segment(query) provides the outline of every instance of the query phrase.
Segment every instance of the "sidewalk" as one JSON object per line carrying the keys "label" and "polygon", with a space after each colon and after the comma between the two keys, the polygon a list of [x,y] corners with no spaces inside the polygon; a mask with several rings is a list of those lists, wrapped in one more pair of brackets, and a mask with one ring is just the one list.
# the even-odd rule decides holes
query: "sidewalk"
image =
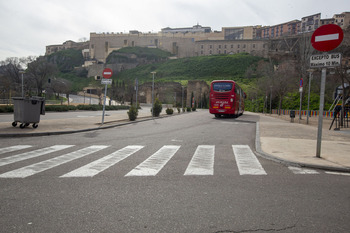
{"label": "sidewalk", "polygon": [[[306,125],[306,117],[304,117],[299,124],[297,116],[292,124],[288,116],[283,116],[246,112],[245,115],[254,115],[259,116],[260,120],[257,124],[256,139],[256,149],[258,153],[264,157],[289,165],[345,172],[350,172],[350,128],[341,129],[340,131],[328,130],[332,120],[324,118],[323,123],[321,151],[321,158],[316,158],[316,148],[318,125],[318,117],[313,117],[309,119],[309,125]],[[37,129],[33,129],[31,125],[23,129],[11,125],[12,122],[0,122],[0,137],[42,136],[72,133],[109,128],[127,124],[131,124],[147,120],[153,120],[149,111],[140,111],[137,119],[133,122],[129,121],[126,111],[121,110],[119,111],[107,111],[104,120],[104,124],[101,126],[101,116],[91,116],[87,117],[49,120],[41,120]],[[166,116],[163,110],[162,118]]]}
{"label": "sidewalk", "polygon": [[329,129],[332,119],[323,118],[321,149],[321,158],[316,157],[318,122],[318,117],[313,117],[309,118],[309,125],[306,124],[306,116],[299,122],[297,115],[293,124],[288,116],[283,116],[264,114],[255,114],[260,116],[257,133],[257,138],[260,138],[260,144],[257,139],[257,151],[268,158],[293,165],[331,170],[337,171],[350,172],[350,128],[341,128],[340,131],[334,131],[334,126],[330,131]]}

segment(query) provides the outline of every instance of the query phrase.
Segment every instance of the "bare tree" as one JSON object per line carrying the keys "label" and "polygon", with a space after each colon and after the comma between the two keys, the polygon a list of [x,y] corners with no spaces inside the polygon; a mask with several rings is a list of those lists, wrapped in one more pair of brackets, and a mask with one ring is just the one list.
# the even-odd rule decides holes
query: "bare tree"
{"label": "bare tree", "polygon": [[36,85],[38,95],[42,95],[43,87],[44,89],[44,84],[47,83],[48,79],[49,78],[53,76],[57,71],[57,67],[53,64],[48,62],[45,58],[46,57],[39,57],[34,61],[28,64],[27,72],[26,73],[32,78]]}

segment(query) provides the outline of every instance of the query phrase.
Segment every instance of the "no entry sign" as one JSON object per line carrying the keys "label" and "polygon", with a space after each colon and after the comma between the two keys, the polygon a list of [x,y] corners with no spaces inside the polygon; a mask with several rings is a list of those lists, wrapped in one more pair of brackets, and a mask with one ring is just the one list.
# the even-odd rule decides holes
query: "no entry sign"
{"label": "no entry sign", "polygon": [[109,68],[105,68],[103,71],[103,72],[102,76],[107,79],[111,78],[113,73],[112,71],[113,70]]}
{"label": "no entry sign", "polygon": [[327,24],[329,25],[324,25],[318,28],[313,34],[311,39],[311,43],[314,48],[319,51],[326,52],[334,49],[338,47],[341,43],[343,39],[343,31],[338,25],[332,24]]}

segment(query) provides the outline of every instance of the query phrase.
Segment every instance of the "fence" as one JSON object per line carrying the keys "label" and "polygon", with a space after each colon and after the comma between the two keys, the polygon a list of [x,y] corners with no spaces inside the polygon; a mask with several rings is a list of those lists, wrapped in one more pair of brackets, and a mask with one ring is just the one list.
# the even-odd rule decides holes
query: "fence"
{"label": "fence", "polygon": [[[284,110],[272,109],[272,114],[279,114],[279,110],[281,114],[282,115],[290,115],[290,111],[293,111],[291,110]],[[334,112],[332,111],[324,111],[323,114],[324,117],[333,118],[334,118]],[[309,117],[315,116],[315,117],[319,115],[319,111],[317,110],[309,110]],[[302,116],[306,116],[308,111],[307,110],[303,110],[300,112]],[[292,110],[295,111],[295,116],[299,116],[299,110]],[[348,118],[349,116],[349,112],[346,112],[346,113],[345,117]]]}

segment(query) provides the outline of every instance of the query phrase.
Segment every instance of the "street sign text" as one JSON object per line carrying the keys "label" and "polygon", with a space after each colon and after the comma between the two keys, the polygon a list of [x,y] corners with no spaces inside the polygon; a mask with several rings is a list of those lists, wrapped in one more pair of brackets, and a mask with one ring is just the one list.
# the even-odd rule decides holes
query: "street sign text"
{"label": "street sign text", "polygon": [[340,53],[333,53],[335,54],[330,54],[312,55],[310,58],[310,68],[316,68],[331,67],[340,66],[341,62],[341,57],[342,57]]}

